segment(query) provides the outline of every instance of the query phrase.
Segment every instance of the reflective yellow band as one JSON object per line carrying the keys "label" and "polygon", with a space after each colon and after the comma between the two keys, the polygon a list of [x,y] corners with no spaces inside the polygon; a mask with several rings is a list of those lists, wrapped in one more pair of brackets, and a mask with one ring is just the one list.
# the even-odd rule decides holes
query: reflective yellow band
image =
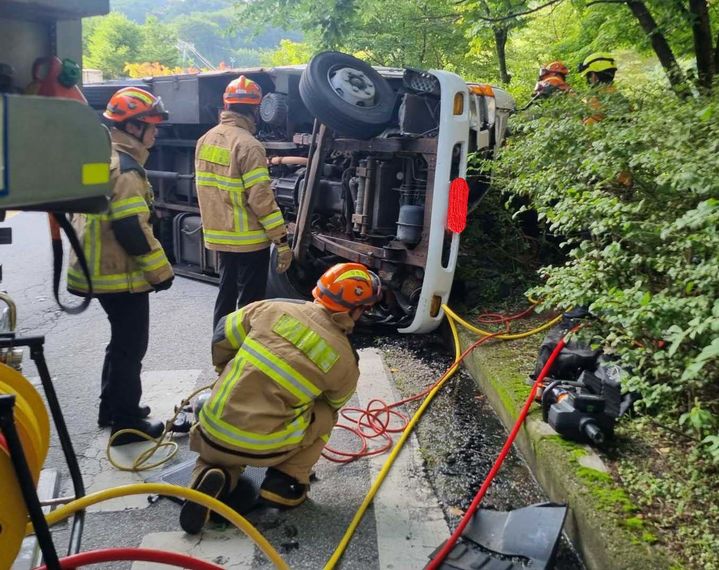
{"label": "reflective yellow band", "polygon": [[159,249],[144,255],[135,256],[135,260],[145,273],[156,270],[164,266],[169,264],[164,251],[165,250]]}
{"label": "reflective yellow band", "polygon": [[260,344],[250,338],[246,338],[237,356],[247,360],[251,364],[269,377],[279,385],[296,397],[300,403],[307,403],[320,395],[321,391],[311,382],[287,363],[273,354]]}
{"label": "reflective yellow band", "polygon": [[147,202],[141,197],[136,196],[117,201],[111,202],[110,207],[110,213],[105,219],[116,220],[139,214],[149,213],[149,208]]}
{"label": "reflective yellow band", "polygon": [[247,335],[242,323],[244,316],[244,309],[239,310],[227,316],[225,320],[225,338],[229,341],[231,346],[236,349],[240,347],[244,341]]}
{"label": "reflective yellow band", "polygon": [[364,281],[368,281],[368,274],[365,272],[360,270],[354,269],[341,274],[335,281],[336,282],[351,278],[356,278],[360,279]]}
{"label": "reflective yellow band", "polygon": [[325,395],[326,400],[333,408],[338,409],[342,408],[351,398],[355,391],[351,391],[348,395],[336,400],[330,399]]}
{"label": "reflective yellow band", "polygon": [[271,180],[269,174],[267,167],[259,167],[249,171],[242,176],[246,190],[258,183]]}
{"label": "reflective yellow band", "polygon": [[[124,274],[91,275],[94,292],[98,293],[127,291],[132,288],[150,287],[149,282],[144,278],[144,274],[140,271]],[[77,289],[84,290],[88,290],[88,285],[87,281],[82,273],[69,267],[67,277],[67,282],[70,287]]]}
{"label": "reflective yellow band", "polygon": [[241,376],[244,368],[245,361],[239,357],[234,359],[231,370],[224,378],[222,383],[214,396],[206,404],[215,416],[219,418],[221,415],[230,393]]}
{"label": "reflective yellow band", "polygon": [[268,434],[264,434],[241,430],[229,423],[224,421],[210,410],[207,406],[203,406],[199,416],[201,428],[218,441],[230,446],[259,452],[270,451],[300,443],[304,438],[308,422],[305,416],[301,415],[291,422],[282,430]]}
{"label": "reflective yellow band", "polygon": [[297,348],[325,373],[329,372],[338,360],[339,355],[330,344],[317,333],[295,318],[287,314],[283,314],[275,323],[272,330],[279,335],[290,342]]}
{"label": "reflective yellow band", "polygon": [[198,154],[198,158],[209,162],[225,166],[229,166],[231,162],[230,157],[230,150],[219,146],[207,144],[203,144],[200,148]]}
{"label": "reflective yellow band", "polygon": [[320,438],[326,443],[328,443],[330,439],[331,434],[325,434],[320,436]]}
{"label": "reflective yellow band", "polygon": [[259,218],[259,221],[266,230],[270,230],[281,226],[285,224],[284,219],[281,211],[277,211],[271,213],[266,216]]}
{"label": "reflective yellow band", "polygon": [[248,231],[241,233],[231,232],[227,232],[216,230],[206,230],[204,233],[205,242],[209,244],[234,245],[251,245],[269,243],[269,239],[263,230],[258,230]]}
{"label": "reflective yellow band", "polygon": [[234,192],[243,191],[245,187],[242,179],[222,176],[211,172],[203,171],[197,171],[195,179],[198,186],[207,186],[230,192]]}

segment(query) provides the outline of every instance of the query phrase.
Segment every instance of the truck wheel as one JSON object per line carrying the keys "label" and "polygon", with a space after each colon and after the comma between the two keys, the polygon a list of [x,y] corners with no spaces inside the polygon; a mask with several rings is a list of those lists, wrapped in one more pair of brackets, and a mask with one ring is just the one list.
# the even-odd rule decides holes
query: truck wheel
{"label": "truck wheel", "polygon": [[353,56],[338,52],[327,51],[314,56],[303,72],[299,84],[300,95],[306,107],[318,120],[341,135],[365,139],[370,138],[382,132],[391,120],[395,104],[395,95],[389,83],[375,70],[369,65]]}
{"label": "truck wheel", "polygon": [[311,287],[303,285],[297,277],[296,268],[294,262],[285,273],[280,274],[275,271],[277,252],[274,243],[271,248],[267,282],[265,297],[268,299],[291,299],[310,300]]}

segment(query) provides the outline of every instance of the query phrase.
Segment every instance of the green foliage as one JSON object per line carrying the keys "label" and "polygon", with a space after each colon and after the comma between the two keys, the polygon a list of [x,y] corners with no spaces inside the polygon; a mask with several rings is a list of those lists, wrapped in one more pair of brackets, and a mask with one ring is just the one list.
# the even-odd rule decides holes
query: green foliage
{"label": "green foliage", "polygon": [[[591,113],[582,97],[556,97],[514,122],[514,136],[495,165],[496,183],[506,191],[527,198],[555,234],[564,236],[563,246],[569,258],[565,264],[545,266],[540,273],[545,282],[531,292],[546,304],[564,309],[586,305],[598,318],[593,331],[630,371],[624,388],[642,393],[641,405],[680,421],[699,436],[708,436],[719,413],[719,392],[716,381],[719,370],[719,225],[719,180],[715,162],[719,147],[718,97],[681,101],[660,88],[646,90],[630,103],[619,94],[590,93],[602,107],[605,119],[590,126],[582,122]],[[706,449],[716,449],[716,440],[708,439]]]}
{"label": "green foliage", "polygon": [[628,445],[618,450],[620,457],[615,465],[624,487],[641,509],[641,517],[651,529],[644,527],[641,541],[650,543],[663,542],[687,568],[700,568],[710,570],[719,570],[719,481],[715,467],[703,463],[703,459],[687,452],[687,440],[676,437],[670,432],[658,432],[655,425],[642,418],[619,424],[619,434]]}
{"label": "green foliage", "polygon": [[287,39],[282,39],[279,46],[276,50],[266,53],[262,58],[262,64],[270,67],[274,66],[293,65],[307,63],[313,54],[312,48],[306,43],[295,42]]}
{"label": "green foliage", "polygon": [[170,67],[177,65],[178,55],[175,45],[177,38],[175,33],[169,26],[163,25],[151,18],[143,25],[135,23],[122,14],[113,11],[109,15],[90,19],[85,22],[84,38],[85,52],[84,67],[99,69],[107,76],[112,78],[124,75],[126,63],[154,62]]}

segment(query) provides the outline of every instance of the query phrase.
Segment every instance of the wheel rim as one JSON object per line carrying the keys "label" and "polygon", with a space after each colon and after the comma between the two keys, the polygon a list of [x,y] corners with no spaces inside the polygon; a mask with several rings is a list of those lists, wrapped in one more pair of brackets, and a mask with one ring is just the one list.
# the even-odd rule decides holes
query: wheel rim
{"label": "wheel rim", "polygon": [[345,66],[334,66],[328,70],[328,82],[336,95],[349,104],[360,107],[370,107],[375,105],[376,89],[374,82],[363,72],[354,68]]}

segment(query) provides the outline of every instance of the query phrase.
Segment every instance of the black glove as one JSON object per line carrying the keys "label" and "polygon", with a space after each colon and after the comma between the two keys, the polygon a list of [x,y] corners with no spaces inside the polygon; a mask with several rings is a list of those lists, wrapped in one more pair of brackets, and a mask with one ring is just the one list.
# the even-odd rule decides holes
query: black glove
{"label": "black glove", "polygon": [[169,289],[172,285],[174,278],[174,276],[159,283],[153,285],[154,291],[156,292],[163,291]]}

